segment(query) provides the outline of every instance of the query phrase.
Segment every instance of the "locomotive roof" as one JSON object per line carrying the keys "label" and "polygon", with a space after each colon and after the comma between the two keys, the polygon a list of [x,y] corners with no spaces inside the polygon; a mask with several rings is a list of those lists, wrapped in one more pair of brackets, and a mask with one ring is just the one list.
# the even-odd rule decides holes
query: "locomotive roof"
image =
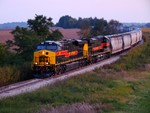
{"label": "locomotive roof", "polygon": [[85,41],[78,39],[71,39],[73,40],[69,40],[57,41],[52,41],[50,40],[40,43],[43,44],[41,43],[45,44],[43,43],[51,44],[55,44],[59,46],[63,46],[64,44],[68,44],[73,42],[76,41],[80,43]]}
{"label": "locomotive roof", "polygon": [[54,44],[61,46],[62,46],[61,42],[59,41],[53,41],[49,40],[42,43]]}

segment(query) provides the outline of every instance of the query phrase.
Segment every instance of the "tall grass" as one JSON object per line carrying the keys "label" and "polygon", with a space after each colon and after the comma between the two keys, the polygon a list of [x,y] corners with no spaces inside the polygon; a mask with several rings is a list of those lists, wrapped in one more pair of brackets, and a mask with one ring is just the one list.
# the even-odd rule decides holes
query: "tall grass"
{"label": "tall grass", "polygon": [[2,85],[11,83],[16,82],[20,79],[20,72],[17,68],[16,66],[3,66],[5,67],[1,67],[0,70],[0,86],[2,86]]}
{"label": "tall grass", "polygon": [[1,86],[13,83],[24,80],[28,79],[32,77],[31,66],[31,64],[29,63],[25,63],[20,66],[21,65],[9,65],[0,67],[0,86]]}

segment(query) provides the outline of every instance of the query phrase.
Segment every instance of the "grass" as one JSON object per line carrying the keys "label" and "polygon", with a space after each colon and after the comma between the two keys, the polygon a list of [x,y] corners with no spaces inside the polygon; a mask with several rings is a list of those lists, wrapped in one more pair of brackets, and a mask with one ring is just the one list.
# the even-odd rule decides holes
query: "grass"
{"label": "grass", "polygon": [[21,66],[19,65],[9,65],[0,67],[0,86],[2,86],[13,83],[20,81],[27,80],[27,79],[32,78],[31,65],[31,63],[27,62],[25,64],[24,62]]}
{"label": "grass", "polygon": [[2,86],[2,85],[15,82],[19,79],[20,79],[19,76],[20,78],[19,74],[20,76],[20,70],[19,72],[16,66],[2,66],[4,67],[0,67],[0,86]]}
{"label": "grass", "polygon": [[[105,106],[110,106],[110,109],[107,109],[104,107],[103,112],[109,112],[112,110],[120,110],[124,109],[124,111],[128,108],[127,103],[129,103],[133,101],[133,97],[136,98],[141,94],[136,93],[133,95],[134,92],[145,91],[145,84],[148,87],[150,80],[144,81],[147,77],[143,72],[141,76],[145,76],[141,79],[139,79],[137,75],[137,81],[129,81],[125,79],[122,74],[118,79],[116,76],[112,77],[111,75],[106,77],[103,77],[100,72],[95,71],[86,75],[82,75],[78,77],[75,77],[67,81],[65,81],[55,84],[56,85],[46,87],[34,92],[25,94],[19,96],[13,97],[3,100],[0,101],[0,112],[5,113],[18,113],[22,112],[23,113],[38,112],[41,108],[41,106],[45,106],[48,105],[52,107],[60,106],[65,105],[69,105],[74,103],[78,103],[82,102],[89,103],[92,105],[96,103],[100,103],[105,104]],[[137,74],[138,75],[138,72],[130,72],[135,79]],[[118,76],[121,72],[115,72]],[[130,104],[131,107],[134,104]]]}
{"label": "grass", "polygon": [[[150,107],[149,109],[150,103],[150,67],[146,65],[150,64],[150,58],[148,57],[150,52],[149,46],[149,42],[146,42],[144,45],[137,48],[115,64],[110,66],[106,66],[102,68],[98,68],[93,71],[77,77],[74,77],[66,81],[62,81],[53,85],[54,86],[48,86],[40,89],[31,93],[28,93],[13,97],[8,98],[0,101],[0,113],[43,113],[50,112],[51,110],[63,113],[67,112],[68,107],[72,107],[69,109],[75,109],[73,108],[81,105],[86,106],[91,106],[89,108],[98,113],[142,113],[140,112],[146,113],[150,113]],[[78,107],[79,110],[74,113],[78,113],[82,109]],[[136,61],[131,62],[131,57]],[[84,113],[87,108],[84,108]],[[120,67],[122,68],[116,68],[117,66]]]}

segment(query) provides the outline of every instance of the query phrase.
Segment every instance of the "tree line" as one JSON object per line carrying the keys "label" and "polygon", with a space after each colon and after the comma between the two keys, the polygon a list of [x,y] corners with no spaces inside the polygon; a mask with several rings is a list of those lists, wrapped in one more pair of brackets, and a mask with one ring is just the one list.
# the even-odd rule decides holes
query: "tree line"
{"label": "tree line", "polygon": [[[95,17],[96,18],[89,17],[91,18],[83,18],[79,17],[78,19],[74,18],[71,17],[71,16],[65,15],[67,16],[62,16],[59,20],[59,21],[56,25],[56,26],[66,28],[80,28],[82,30],[81,33],[82,35],[83,33],[83,37],[89,36],[88,37],[99,35],[106,35],[118,33],[120,32],[119,29],[122,25],[119,21],[115,20],[113,20],[113,19],[108,22],[108,21],[103,18],[99,19]],[[88,35],[87,33],[88,31]]]}

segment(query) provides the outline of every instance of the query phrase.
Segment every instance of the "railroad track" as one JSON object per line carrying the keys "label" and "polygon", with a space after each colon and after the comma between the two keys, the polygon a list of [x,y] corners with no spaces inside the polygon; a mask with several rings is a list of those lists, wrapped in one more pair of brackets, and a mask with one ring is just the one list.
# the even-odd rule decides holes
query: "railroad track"
{"label": "railroad track", "polygon": [[28,80],[16,83],[9,85],[1,87],[0,88],[0,94],[4,92],[5,92],[18,88],[23,87],[29,84],[33,84],[37,82],[40,82],[42,80],[38,79],[31,79],[29,80]]}
{"label": "railroad track", "polygon": [[120,58],[119,54],[118,56],[114,56],[108,59],[103,60],[97,63],[92,64],[84,67],[81,67],[81,68],[70,71],[57,76],[49,77],[51,78],[41,79],[33,79],[17,83],[6,86],[0,87],[0,99],[1,99],[12,96],[18,95],[24,93],[31,92],[45,86],[54,84],[55,83],[59,81],[60,81],[70,78],[74,76],[76,76],[80,74],[94,70],[96,68],[100,67],[104,65],[113,63],[119,59]]}

